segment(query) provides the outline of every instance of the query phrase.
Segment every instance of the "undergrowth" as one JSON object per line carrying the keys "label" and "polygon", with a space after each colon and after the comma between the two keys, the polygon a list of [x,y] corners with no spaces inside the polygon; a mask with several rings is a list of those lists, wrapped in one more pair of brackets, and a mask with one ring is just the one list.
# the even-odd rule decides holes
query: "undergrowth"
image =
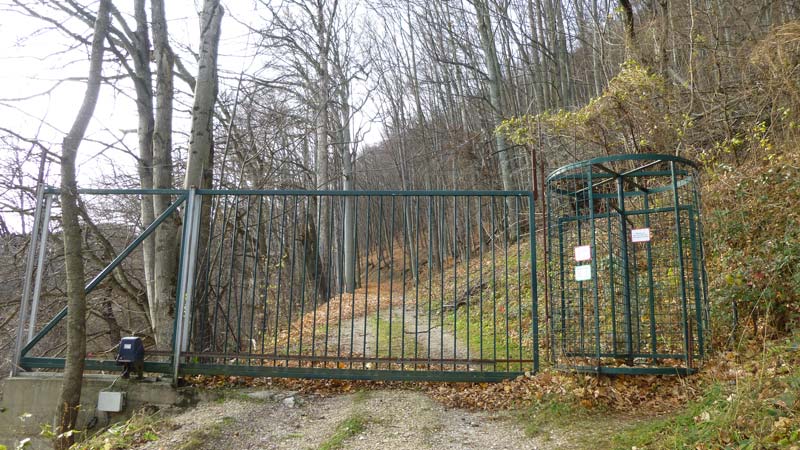
{"label": "undergrowth", "polygon": [[[704,202],[707,268],[711,290],[712,321],[717,354],[698,377],[706,381],[706,387],[684,407],[665,417],[643,423],[619,434],[614,441],[616,448],[672,449],[677,448],[740,448],[745,449],[800,448],[800,356],[798,352],[800,337],[796,331],[800,315],[800,167],[800,152],[794,139],[788,139],[779,146],[763,145],[751,152],[749,160],[735,164],[723,154],[707,154],[704,160]],[[717,369],[723,365],[728,367],[723,371]]]}
{"label": "undergrowth", "polygon": [[800,448],[800,370],[797,340],[788,339],[784,344],[770,346],[768,350],[752,355],[750,362],[743,365],[733,380],[716,380],[697,398],[673,415],[643,423],[621,433],[614,438],[615,448],[681,449],[732,448],[749,449]]}
{"label": "undergrowth", "polygon": [[143,411],[136,413],[126,421],[114,424],[99,433],[73,445],[72,449],[77,450],[123,450],[152,441],[157,441],[162,430],[170,427],[170,422],[162,417],[160,412],[148,413]]}
{"label": "undergrowth", "polygon": [[[707,269],[712,290],[710,297],[718,341],[716,346],[727,345],[741,336],[767,338],[779,336],[789,332],[800,320],[800,202],[800,150],[791,139],[779,148],[769,147],[752,153],[750,160],[738,166],[716,156],[706,157],[704,202],[707,261]],[[746,329],[733,329],[734,324]]]}

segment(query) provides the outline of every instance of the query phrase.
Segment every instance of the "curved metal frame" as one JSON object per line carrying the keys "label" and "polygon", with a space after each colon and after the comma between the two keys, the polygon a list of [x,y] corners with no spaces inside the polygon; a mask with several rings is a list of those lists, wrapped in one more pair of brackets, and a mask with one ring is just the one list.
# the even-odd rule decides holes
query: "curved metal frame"
{"label": "curved metal frame", "polygon": [[[566,165],[546,177],[548,238],[546,265],[551,288],[548,300],[552,317],[548,318],[552,359],[558,368],[598,373],[691,373],[709,350],[707,290],[702,243],[696,163],[678,156],[661,154],[607,155]],[[652,229],[655,234],[652,240],[633,242],[629,229]],[[589,245],[591,254],[590,260],[578,261],[570,255],[574,247]],[[568,273],[580,265],[585,266],[580,279]]]}

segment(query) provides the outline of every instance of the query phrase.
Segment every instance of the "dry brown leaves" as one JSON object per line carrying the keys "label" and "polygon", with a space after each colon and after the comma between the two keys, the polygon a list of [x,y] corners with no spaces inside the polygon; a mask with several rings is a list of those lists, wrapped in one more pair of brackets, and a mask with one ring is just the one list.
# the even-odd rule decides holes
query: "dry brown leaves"
{"label": "dry brown leaves", "polygon": [[267,386],[297,391],[304,394],[325,396],[377,389],[411,389],[423,391],[444,405],[472,410],[500,410],[524,407],[534,405],[545,399],[554,399],[588,408],[601,408],[620,411],[635,411],[650,414],[656,414],[674,410],[701,394],[703,385],[715,381],[732,380],[741,376],[744,370],[729,357],[723,355],[717,360],[710,362],[700,374],[687,377],[648,375],[602,376],[552,371],[544,371],[538,374],[521,376],[515,379],[496,383],[450,383],[326,380],[281,379],[220,376],[215,377],[199,376],[189,378],[189,383],[209,388]]}
{"label": "dry brown leaves", "polygon": [[430,392],[433,397],[450,406],[472,409],[484,409],[491,410],[517,408],[533,405],[545,398],[575,404],[587,408],[603,407],[607,409],[629,411],[634,408],[646,410],[651,413],[657,413],[672,409],[685,403],[699,392],[697,386],[699,379],[670,376],[602,376],[557,372],[543,372],[536,375],[529,375],[493,384],[479,384],[465,385],[445,384]]}

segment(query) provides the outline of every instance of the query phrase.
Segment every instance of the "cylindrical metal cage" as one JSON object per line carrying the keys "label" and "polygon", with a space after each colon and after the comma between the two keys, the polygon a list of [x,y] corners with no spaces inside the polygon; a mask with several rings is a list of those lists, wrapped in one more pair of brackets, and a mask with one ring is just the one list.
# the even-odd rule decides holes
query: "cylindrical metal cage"
{"label": "cylindrical metal cage", "polygon": [[566,165],[547,177],[547,275],[549,279],[549,328],[552,357],[556,367],[583,371],[610,373],[687,373],[694,369],[710,348],[707,284],[704,262],[697,167],[691,161],[671,155],[638,154],[609,156]]}

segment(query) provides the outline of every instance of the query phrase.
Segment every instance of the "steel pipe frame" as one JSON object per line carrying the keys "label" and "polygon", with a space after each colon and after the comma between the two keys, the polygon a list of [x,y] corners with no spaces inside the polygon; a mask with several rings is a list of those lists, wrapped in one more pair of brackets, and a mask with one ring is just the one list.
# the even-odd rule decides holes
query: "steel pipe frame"
{"label": "steel pipe frame", "polygon": [[[182,195],[166,209],[132,242],[124,249],[97,275],[85,286],[85,291],[87,295],[95,289],[105,278],[109,274],[159,226],[166,218],[174,212],[185,199],[187,195]],[[18,356],[17,362],[25,357],[28,352],[67,315],[68,309],[66,306],[53,317],[19,352],[15,352]],[[51,193],[57,193],[57,190],[47,189],[46,192]]]}
{"label": "steel pipe frame", "polygon": [[19,312],[19,321],[17,329],[13,358],[11,366],[11,376],[15,376],[18,374],[20,361],[23,355],[22,344],[24,337],[24,330],[30,299],[30,291],[33,274],[35,257],[42,210],[42,202],[45,192],[44,186],[39,186],[36,197],[36,205],[34,215],[34,226],[31,232],[31,238],[29,245],[22,295]]}
{"label": "steel pipe frame", "polygon": [[33,339],[37,316],[38,306],[40,298],[42,280],[44,268],[44,259],[47,252],[47,245],[49,234],[49,225],[52,206],[54,196],[47,193],[45,203],[46,201],[41,234],[42,233],[38,260],[31,308],[27,342],[29,342]]}
{"label": "steel pipe frame", "polygon": [[[703,303],[703,298],[707,298],[703,264],[702,231],[699,227],[699,215],[697,208],[680,204],[678,189],[695,182],[694,176],[677,168],[677,164],[686,164],[696,169],[696,164],[688,160],[670,155],[622,155],[599,158],[567,165],[553,172],[547,177],[547,181],[588,179],[588,186],[583,189],[572,190],[548,186],[547,195],[548,234],[553,220],[553,195],[571,197],[616,179],[618,185],[615,194],[588,195],[589,210],[587,215],[558,218],[559,237],[563,232],[562,227],[565,223],[589,220],[616,215],[624,217],[631,215],[644,215],[646,227],[650,225],[650,213],[670,212],[675,215],[678,252],[678,262],[681,281],[684,348],[685,368],[652,367],[626,368],[603,367],[599,365],[601,356],[608,357],[608,353],[600,352],[599,337],[596,330],[597,347],[594,355],[587,351],[582,356],[593,356],[599,361],[597,367],[570,367],[557,364],[562,369],[596,373],[677,373],[682,375],[694,372],[692,361],[695,343],[691,342],[689,324],[684,259],[680,212],[687,212],[691,238],[691,253],[694,302],[697,333],[697,353],[701,358],[705,353],[705,329],[708,325],[707,308]],[[644,176],[649,174],[669,177],[668,186],[647,189],[637,183],[632,183],[638,192],[625,192],[623,185],[627,176]],[[652,264],[651,247],[649,242],[646,247],[647,263],[650,285],[649,301],[651,322],[652,348],[648,356],[652,358],[664,358],[670,355],[657,354],[653,317]],[[652,161],[642,166],[622,173],[618,173],[604,166],[606,162],[625,160]],[[615,198],[619,204],[617,213],[594,214],[595,198]],[[659,192],[672,192],[672,205],[660,208],[650,208],[649,195]],[[645,206],[643,210],[625,211],[624,204],[627,197],[644,196]],[[630,301],[630,289],[627,273],[623,281],[626,296],[625,327],[631,328]],[[626,339],[626,353],[630,356],[644,356],[631,349],[632,330],[626,330],[630,336]],[[649,168],[664,161],[669,163],[669,171],[644,172]],[[564,307],[563,247],[559,252],[561,258],[562,276],[561,302]],[[626,222],[622,219],[620,232],[623,244],[627,244]],[[593,280],[596,286],[595,242],[592,242],[593,256],[592,260]],[[694,202],[699,202],[696,186],[693,190]],[[556,345],[553,344],[552,356],[557,362]],[[584,168],[589,172],[570,174],[575,170]],[[595,174],[591,171],[594,166],[605,173]],[[602,179],[599,183],[592,183],[593,176]],[[627,253],[623,251],[623,259],[627,259]],[[558,246],[563,246],[563,235]],[[562,334],[566,330],[562,322]],[[595,304],[595,315],[599,311]],[[565,320],[563,311],[560,319]]]}

